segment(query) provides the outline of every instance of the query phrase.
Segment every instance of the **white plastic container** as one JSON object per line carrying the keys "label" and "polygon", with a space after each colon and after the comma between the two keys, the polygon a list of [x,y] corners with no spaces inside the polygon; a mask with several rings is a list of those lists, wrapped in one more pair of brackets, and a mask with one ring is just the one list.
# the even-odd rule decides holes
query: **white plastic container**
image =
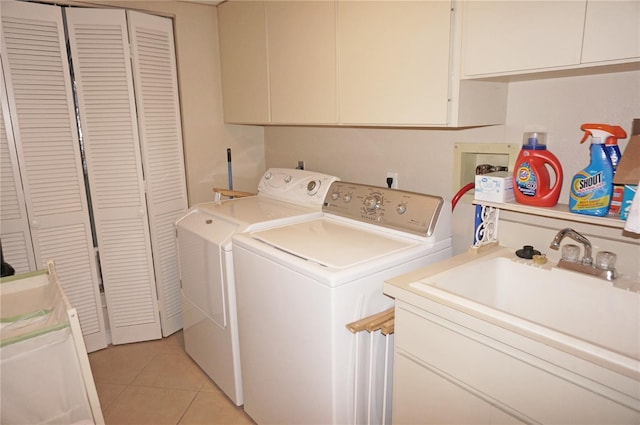
{"label": "white plastic container", "polygon": [[502,203],[507,202],[514,201],[515,197],[513,189],[513,180],[511,172],[501,171],[475,176],[475,187],[474,198],[481,201],[498,202]]}

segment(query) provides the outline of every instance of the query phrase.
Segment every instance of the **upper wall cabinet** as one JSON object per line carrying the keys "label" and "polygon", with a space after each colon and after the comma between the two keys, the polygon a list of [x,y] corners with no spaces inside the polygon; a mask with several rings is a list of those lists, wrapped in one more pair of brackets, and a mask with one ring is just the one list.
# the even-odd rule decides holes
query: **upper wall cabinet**
{"label": "upper wall cabinet", "polygon": [[340,121],[347,124],[443,124],[447,122],[449,87],[448,83],[450,60],[451,6],[449,2],[409,1],[385,1],[373,2],[339,1],[338,6],[338,20],[339,36],[338,49],[339,67]]}
{"label": "upper wall cabinet", "polygon": [[265,123],[270,121],[266,36],[265,7],[263,2],[238,1],[224,3],[218,7],[220,48],[222,80],[222,90],[225,121],[232,123]]}
{"label": "upper wall cabinet", "polygon": [[590,0],[587,2],[582,59],[582,63],[590,63],[604,61],[640,61],[640,1],[635,0],[617,1],[596,1]]}
{"label": "upper wall cabinet", "polygon": [[336,107],[335,2],[245,1],[230,1],[219,6],[220,34],[220,43],[225,121],[232,123],[278,124],[283,123],[319,123],[336,124]]}
{"label": "upper wall cabinet", "polygon": [[271,117],[271,123],[336,123],[336,59],[335,52],[336,38],[335,15],[335,3],[330,1],[276,1],[266,3],[267,40]]}
{"label": "upper wall cabinet", "polygon": [[462,22],[462,75],[468,77],[522,74],[544,70],[582,68],[590,66],[626,62],[640,61],[640,1],[569,0],[548,2],[532,1],[463,1]]}
{"label": "upper wall cabinet", "polygon": [[224,113],[226,122],[252,124],[350,125],[377,126],[424,126],[447,127],[496,124],[504,122],[506,107],[506,83],[462,81],[458,78],[457,39],[458,20],[453,1],[339,1],[318,2],[267,1],[263,2],[229,1],[219,5],[220,36]]}

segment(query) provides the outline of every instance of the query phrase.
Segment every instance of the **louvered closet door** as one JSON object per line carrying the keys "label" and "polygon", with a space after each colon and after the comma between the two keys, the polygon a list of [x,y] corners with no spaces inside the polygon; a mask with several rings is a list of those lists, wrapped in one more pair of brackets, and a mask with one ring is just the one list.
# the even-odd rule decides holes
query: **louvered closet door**
{"label": "louvered closet door", "polygon": [[174,222],[186,212],[187,200],[180,112],[172,21],[166,18],[128,11],[129,33],[133,56],[133,64],[143,162],[147,185],[147,199],[162,324],[163,335],[167,336],[182,328],[181,302]]}
{"label": "louvered closet door", "polygon": [[60,280],[70,302],[78,311],[83,333],[88,351],[106,347],[107,342],[100,300],[97,271],[80,153],[61,9],[54,6],[4,0],[0,8],[2,19],[2,55],[11,119],[34,247],[37,267],[44,267],[47,260],[55,260]]}
{"label": "louvered closet door", "polygon": [[0,94],[2,107],[0,121],[0,232],[4,261],[10,264],[15,269],[16,273],[28,272],[36,269],[34,253],[21,180],[17,161],[17,157],[4,80],[4,74],[0,65]]}
{"label": "louvered closet door", "polygon": [[106,296],[112,340],[114,344],[162,338],[160,324],[141,161],[125,10],[112,10],[71,8],[66,10],[72,60],[76,81],[81,124],[96,233],[99,249],[103,282]]}

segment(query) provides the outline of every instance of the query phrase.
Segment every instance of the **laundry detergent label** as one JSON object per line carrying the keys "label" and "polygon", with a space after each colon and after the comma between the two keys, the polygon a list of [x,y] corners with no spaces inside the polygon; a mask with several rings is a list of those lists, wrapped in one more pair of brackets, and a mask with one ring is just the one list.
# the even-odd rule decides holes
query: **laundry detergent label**
{"label": "laundry detergent label", "polygon": [[516,182],[517,188],[523,195],[530,196],[535,196],[537,191],[537,179],[535,174],[532,170],[530,164],[527,162],[523,162],[517,170],[517,175]]}
{"label": "laundry detergent label", "polygon": [[[611,190],[604,182],[603,173],[599,172],[591,174],[583,170],[576,175],[572,182],[572,188],[570,202],[570,206],[572,210],[578,212],[596,210],[608,210],[611,199]],[[598,211],[599,213],[603,214],[606,212]]]}

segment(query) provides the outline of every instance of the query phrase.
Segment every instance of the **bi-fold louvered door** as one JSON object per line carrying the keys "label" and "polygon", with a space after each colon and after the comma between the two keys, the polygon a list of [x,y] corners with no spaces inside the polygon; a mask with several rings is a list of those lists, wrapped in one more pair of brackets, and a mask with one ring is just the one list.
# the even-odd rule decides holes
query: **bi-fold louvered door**
{"label": "bi-fold louvered door", "polygon": [[[168,335],[181,328],[180,292],[175,249],[173,222],[186,211],[187,205],[172,27],[170,19],[120,10],[65,8],[70,50],[77,93],[81,138],[85,155],[91,206],[107,305],[112,340],[114,344],[157,338]],[[60,8],[47,6],[56,10],[61,17]],[[54,191],[53,203],[59,199]],[[2,9],[4,27],[5,13]]]}
{"label": "bi-fold louvered door", "polygon": [[70,48],[77,90],[79,113],[95,227],[112,339],[114,343],[123,343],[161,337],[161,333],[146,204],[142,165],[139,143],[126,17],[124,10],[100,10],[71,8],[66,11]]}
{"label": "bi-fold louvered door", "polygon": [[[3,98],[3,120],[11,124],[4,126],[5,141],[14,143],[17,163],[12,164],[13,177],[18,194],[16,200],[23,199],[29,227],[30,241],[25,233],[23,245],[27,251],[32,247],[35,260],[35,267],[43,269],[48,258],[55,260],[66,295],[79,314],[87,348],[90,351],[107,346],[107,340],[98,284],[98,275],[83,174],[74,106],[61,10],[57,7],[23,2],[3,1],[0,10],[2,17],[2,48],[1,57],[6,94]],[[2,237],[5,259],[12,263],[15,254],[18,258],[24,254],[5,244],[5,228],[3,224]],[[7,196],[3,190],[1,204],[5,204]],[[3,148],[2,164],[6,162]],[[1,220],[6,212],[3,205]]]}
{"label": "bi-fold louvered door", "polygon": [[21,178],[19,171],[11,121],[9,117],[8,105],[2,68],[0,66],[0,95],[2,99],[2,106],[0,120],[0,193],[2,197],[0,204],[0,233],[2,237],[2,244],[4,252],[10,253],[11,264],[17,273],[26,272],[35,268],[35,261],[24,197]]}
{"label": "bi-fold louvered door", "polygon": [[175,237],[174,222],[185,213],[188,205],[187,198],[177,80],[177,75],[172,23],[169,19],[128,10],[129,35],[133,53],[134,79],[138,110],[143,162],[147,185],[147,200],[149,208],[149,220],[152,231],[151,238],[155,262],[156,282],[158,290],[163,335],[168,335],[182,328],[182,313]]}

